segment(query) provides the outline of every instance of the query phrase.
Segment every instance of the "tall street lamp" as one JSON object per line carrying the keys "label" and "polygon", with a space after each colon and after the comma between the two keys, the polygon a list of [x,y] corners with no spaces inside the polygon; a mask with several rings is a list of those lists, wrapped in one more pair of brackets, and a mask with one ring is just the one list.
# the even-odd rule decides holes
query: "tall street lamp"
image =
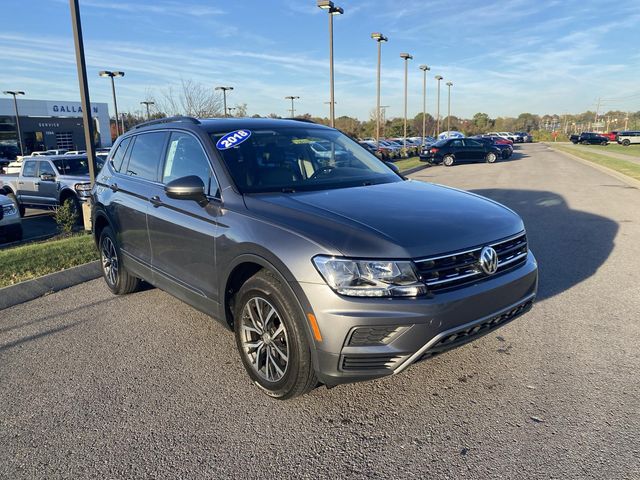
{"label": "tall street lamp", "polygon": [[[116,122],[116,135],[119,135],[118,130],[118,121],[119,117],[118,113],[116,95],[114,77],[123,77],[125,74],[121,71],[100,71],[99,74],[100,77],[109,77],[111,80],[112,92],[114,105],[114,109]],[[123,127],[122,133],[124,133],[124,129]]]}
{"label": "tall street lamp", "polygon": [[16,97],[19,95],[25,95],[25,91],[3,91],[3,94],[9,95],[13,96],[15,116],[16,120],[16,126],[18,137],[18,141],[20,148],[21,155],[24,156],[24,153],[21,133],[17,101]]}
{"label": "tall street lamp", "polygon": [[140,102],[141,105],[145,105],[146,107],[147,120],[151,119],[150,118],[150,108],[149,110],[150,105],[155,105],[155,102],[153,101],[144,101]]}
{"label": "tall street lamp", "polygon": [[440,83],[442,79],[443,81],[443,77],[439,75],[437,75],[434,77],[437,81],[437,118],[436,125],[437,123],[436,135],[436,139],[439,135],[440,131]]}
{"label": "tall street lamp", "polygon": [[317,6],[322,9],[327,11],[329,15],[329,41],[330,63],[330,126],[334,128],[335,118],[335,113],[334,82],[334,70],[333,47],[333,16],[343,14],[344,10],[340,7],[335,6],[333,2],[329,0],[317,0]]}
{"label": "tall street lamp", "polygon": [[294,100],[301,98],[298,96],[285,96],[287,97],[283,97],[287,100],[291,100],[291,108],[290,110],[291,114],[291,118],[295,118]]}
{"label": "tall street lamp", "polygon": [[380,129],[380,102],[381,80],[381,44],[389,39],[383,35],[383,33],[375,32],[370,35],[372,39],[376,40],[378,46],[377,69],[377,85],[376,108],[376,144],[379,149]]}
{"label": "tall street lamp", "polygon": [[227,117],[228,115],[226,99],[226,93],[227,91],[231,91],[235,88],[234,87],[228,86],[219,86],[214,88],[216,89],[214,90],[221,90],[223,93],[223,100],[224,116]]}
{"label": "tall street lamp", "polygon": [[430,71],[430,67],[426,65],[420,65],[419,67],[423,72],[423,104],[422,139],[422,146],[426,145],[425,144],[426,130],[426,85],[427,71]]}
{"label": "tall street lamp", "polygon": [[453,85],[453,83],[449,81],[446,84],[448,88],[448,106],[447,127],[448,136],[449,136],[450,129],[451,109],[451,88]]}
{"label": "tall street lamp", "polygon": [[407,53],[401,53],[400,56],[405,62],[404,85],[404,132],[403,147],[405,154],[406,152],[407,123],[408,91],[408,60],[413,59],[411,55]]}

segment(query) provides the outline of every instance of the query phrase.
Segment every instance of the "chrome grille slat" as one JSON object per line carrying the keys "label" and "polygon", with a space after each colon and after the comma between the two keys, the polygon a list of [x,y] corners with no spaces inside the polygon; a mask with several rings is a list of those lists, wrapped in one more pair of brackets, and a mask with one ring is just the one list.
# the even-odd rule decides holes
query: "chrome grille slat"
{"label": "chrome grille slat", "polygon": [[[428,258],[415,260],[422,281],[433,291],[463,286],[471,282],[489,277],[482,272],[478,265],[479,256],[484,245],[474,248]],[[517,235],[489,244],[498,253],[498,268],[496,275],[516,267],[526,260],[528,249],[526,233],[523,232]]]}

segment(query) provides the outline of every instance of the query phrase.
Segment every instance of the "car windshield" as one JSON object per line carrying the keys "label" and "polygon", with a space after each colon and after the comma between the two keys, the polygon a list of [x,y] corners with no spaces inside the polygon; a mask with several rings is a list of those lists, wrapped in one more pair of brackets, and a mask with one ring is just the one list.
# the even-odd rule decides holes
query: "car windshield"
{"label": "car windshield", "polygon": [[61,175],[80,176],[89,174],[88,162],[87,157],[80,157],[74,158],[70,157],[68,158],[61,158],[53,160],[54,165]]}
{"label": "car windshield", "polygon": [[432,145],[434,147],[441,147],[445,145],[447,143],[448,139],[447,138],[439,140]]}
{"label": "car windshield", "polygon": [[340,188],[395,182],[403,180],[380,160],[350,138],[335,130],[315,128],[272,128],[256,130],[242,130],[245,136],[231,145],[224,140],[230,135],[225,131],[211,134],[221,156],[236,185],[242,193],[288,192]]}

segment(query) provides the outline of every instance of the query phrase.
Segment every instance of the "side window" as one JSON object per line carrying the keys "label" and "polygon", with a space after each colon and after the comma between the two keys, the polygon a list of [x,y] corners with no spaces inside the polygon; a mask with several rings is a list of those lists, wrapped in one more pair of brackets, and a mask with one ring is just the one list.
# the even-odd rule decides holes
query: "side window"
{"label": "side window", "polygon": [[463,145],[462,141],[460,140],[453,140],[450,145],[453,147],[462,147]]}
{"label": "side window", "polygon": [[37,162],[35,161],[26,161],[23,168],[22,172],[22,176],[27,177],[34,177],[36,176],[37,168]]}
{"label": "side window", "polygon": [[56,173],[50,163],[46,161],[40,161],[39,164],[39,176],[46,175],[56,176]]}
{"label": "side window", "polygon": [[153,181],[157,181],[157,169],[161,159],[165,144],[166,136],[166,132],[154,132],[137,135],[133,145],[128,165],[125,174],[139,178]]}
{"label": "side window", "polygon": [[477,148],[475,147],[480,147],[483,145],[479,142],[474,140],[467,139],[464,141],[466,145],[467,146]]}
{"label": "side window", "polygon": [[115,170],[119,172],[123,162],[128,147],[131,141],[131,136],[121,141],[113,155],[111,161],[113,166]]}
{"label": "side window", "polygon": [[189,134],[181,132],[173,132],[171,135],[163,169],[162,182],[166,184],[178,178],[193,175],[200,177],[205,185],[205,191],[213,196],[217,195],[217,184],[212,174],[210,164],[206,155],[200,143],[196,138]]}

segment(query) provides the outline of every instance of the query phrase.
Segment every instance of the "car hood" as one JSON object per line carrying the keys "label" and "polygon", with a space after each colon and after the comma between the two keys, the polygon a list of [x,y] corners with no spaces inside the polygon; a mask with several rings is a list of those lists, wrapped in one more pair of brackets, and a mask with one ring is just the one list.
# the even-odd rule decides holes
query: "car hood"
{"label": "car hood", "polygon": [[245,201],[247,208],[259,218],[295,232],[328,249],[344,255],[360,257],[415,258],[450,252],[486,244],[520,232],[524,226],[519,216],[507,208],[493,201],[477,195],[447,187],[416,181],[404,181],[378,185],[298,193],[247,195]]}
{"label": "car hood", "polygon": [[58,177],[58,180],[67,183],[88,183],[90,180],[88,175],[62,175]]}

